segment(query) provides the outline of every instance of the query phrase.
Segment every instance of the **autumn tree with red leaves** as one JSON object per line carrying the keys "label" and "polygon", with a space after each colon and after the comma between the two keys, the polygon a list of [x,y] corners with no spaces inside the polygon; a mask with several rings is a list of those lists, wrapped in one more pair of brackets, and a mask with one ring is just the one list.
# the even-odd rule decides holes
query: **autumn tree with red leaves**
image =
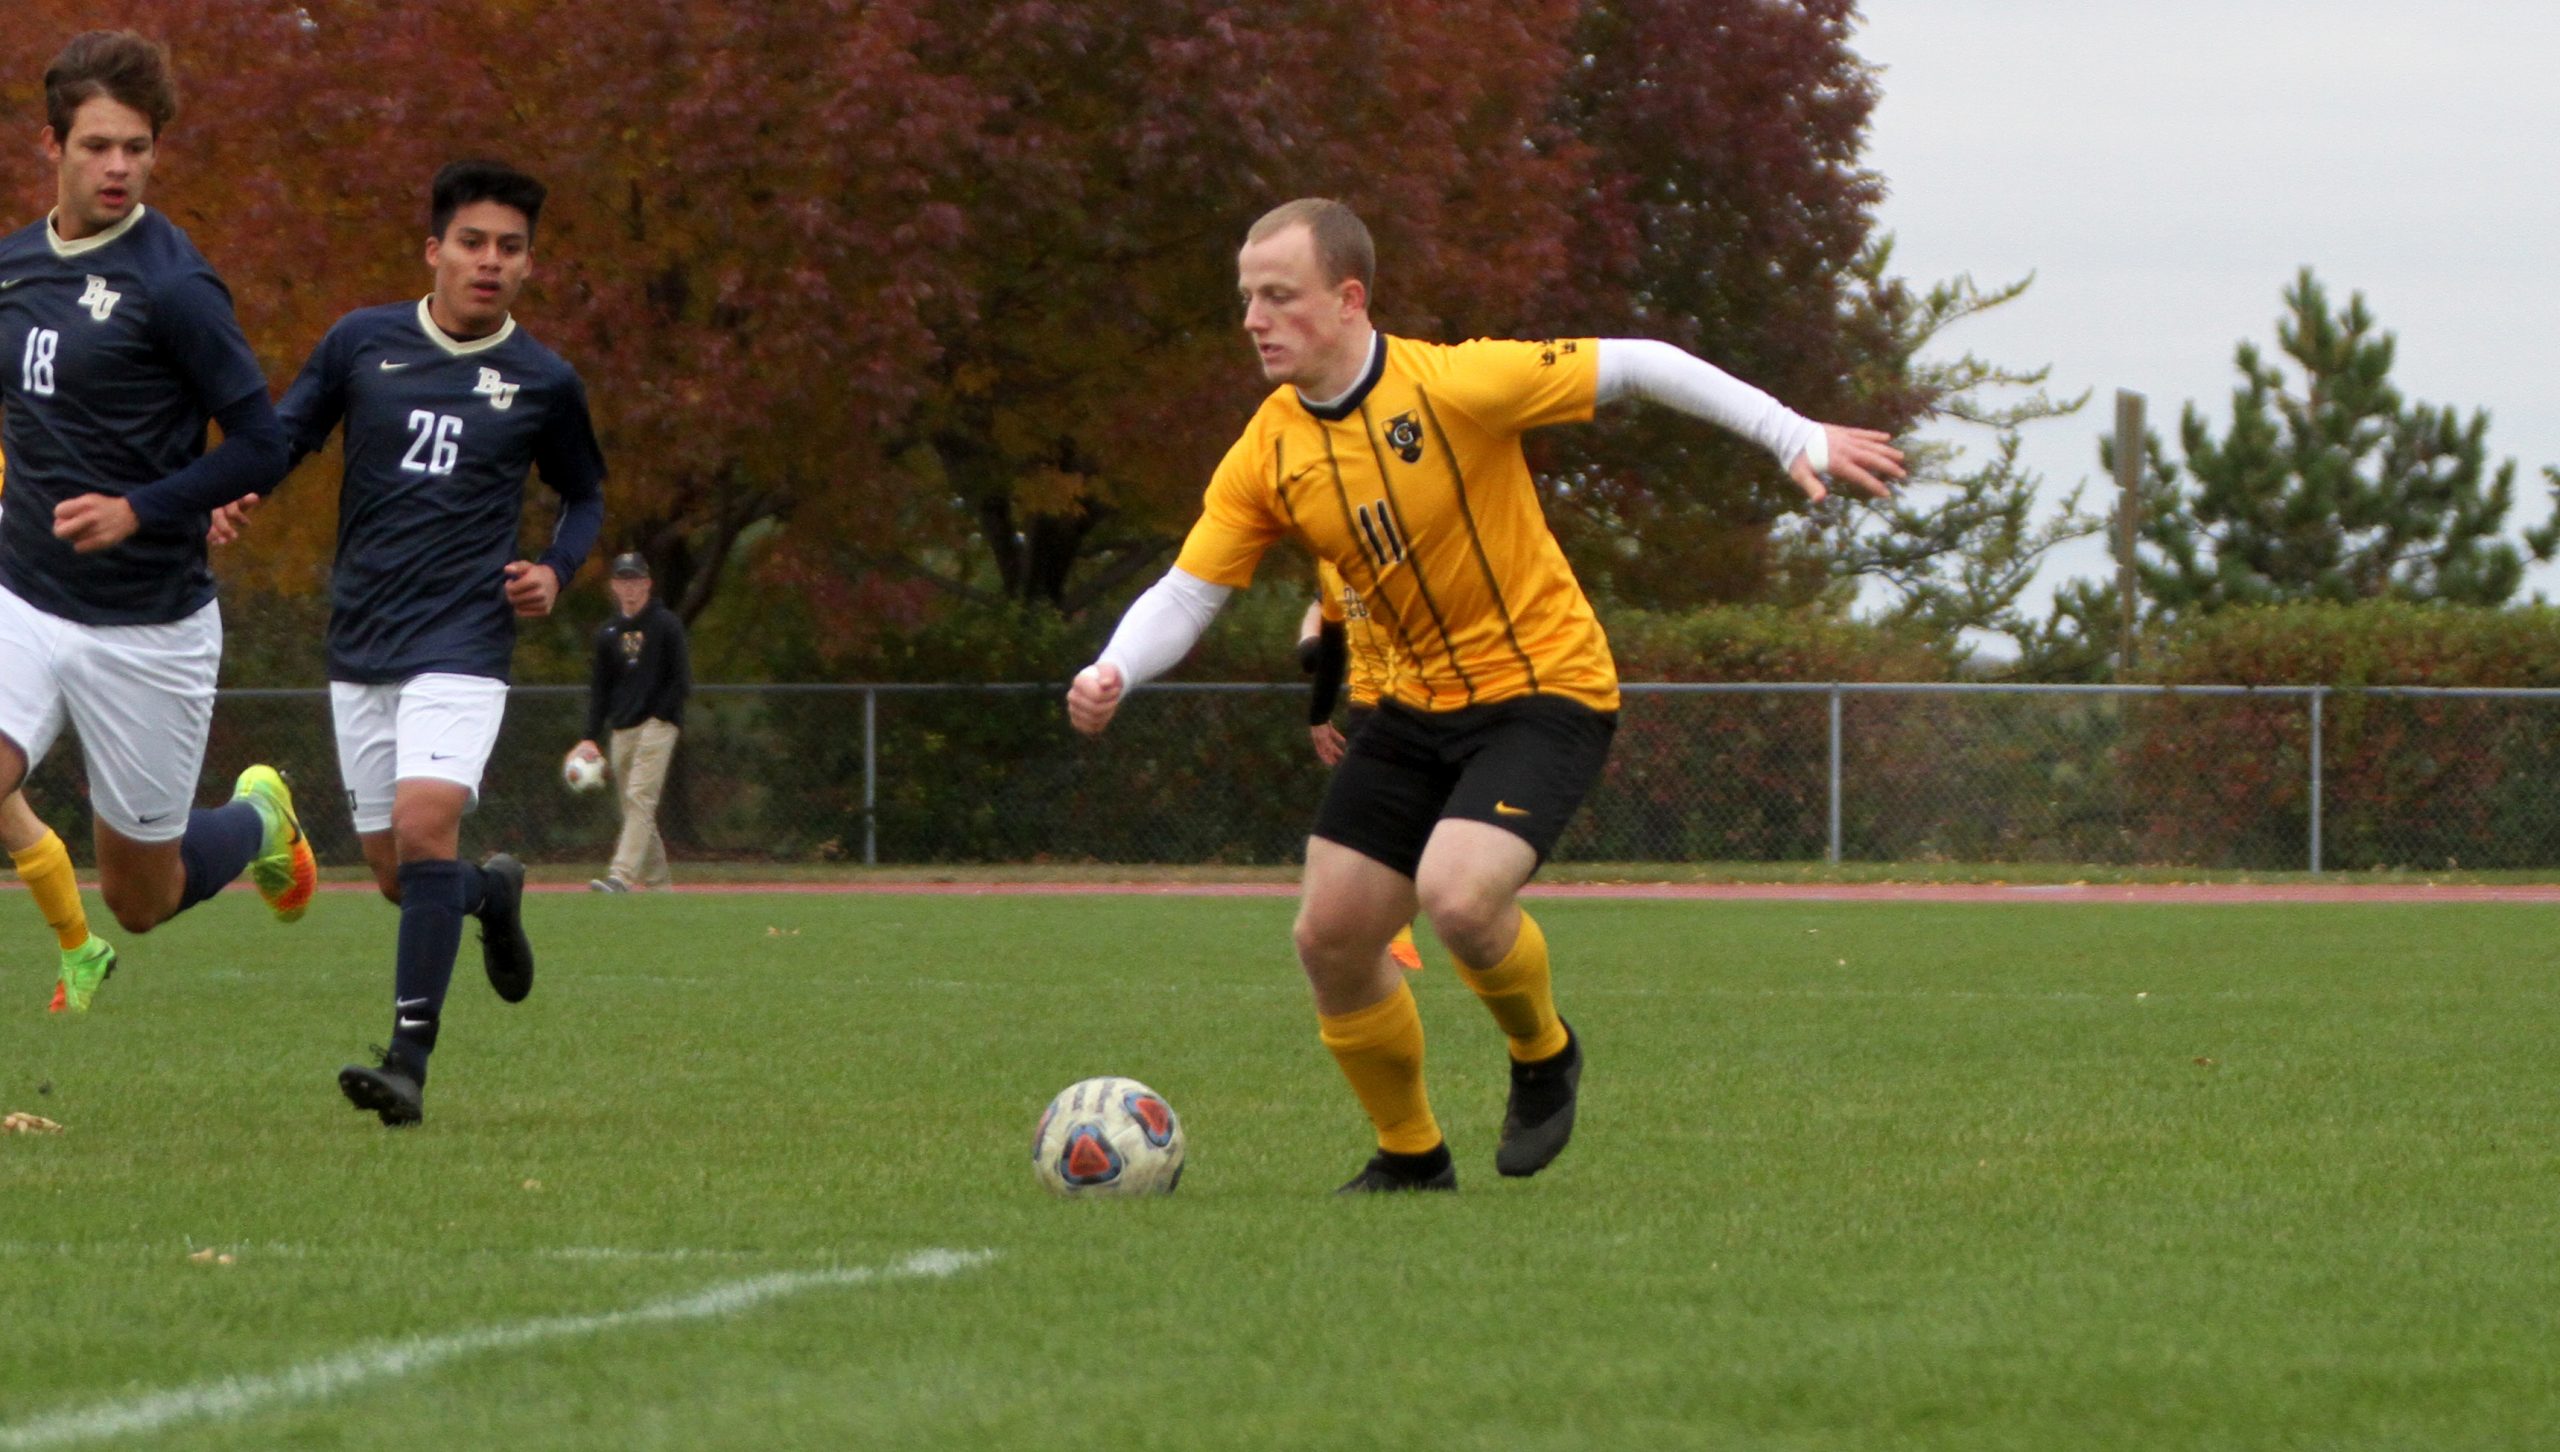
{"label": "autumn tree with red leaves", "polygon": [[[1955,385],[1914,362],[1932,315],[1884,272],[1871,221],[1882,182],[1858,163],[1876,76],[1852,51],[1849,0],[1422,0],[1392,8],[1335,0],[1256,6],[1198,0],[1110,8],[1037,0],[824,0],[760,9],[699,0],[225,0],[133,0],[110,15],[63,0],[21,0],[0,42],[0,113],[41,125],[36,77],[62,39],[96,23],[131,24],[171,44],[186,101],[152,198],[190,230],[231,284],[248,332],[280,383],[340,312],[424,289],[425,182],[443,160],[486,153],[516,161],[551,185],[525,321],[585,373],[611,466],[607,544],[648,549],[670,598],[697,617],[737,570],[899,591],[1079,610],[1122,598],[1168,560],[1213,464],[1264,388],[1238,332],[1232,257],[1251,219],[1293,195],[1334,194],[1362,211],[1380,240],[1379,320],[1416,336],[1631,334],[1679,342],[1816,415],[1901,430]],[[1775,465],[1690,420],[1638,411],[1541,439],[1558,527],[1593,587],[1636,605],[1812,598],[1837,588]],[[329,470],[313,467],[231,570],[263,588],[316,590],[330,541]],[[29,164],[10,185],[31,209],[49,197],[50,178]]]}

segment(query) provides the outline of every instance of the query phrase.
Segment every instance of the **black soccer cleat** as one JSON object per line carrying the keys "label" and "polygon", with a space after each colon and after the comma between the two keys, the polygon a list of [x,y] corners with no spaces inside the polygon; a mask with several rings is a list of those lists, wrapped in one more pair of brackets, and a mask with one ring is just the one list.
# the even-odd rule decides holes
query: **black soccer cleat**
{"label": "black soccer cleat", "polygon": [[1383,1150],[1374,1155],[1358,1175],[1338,1188],[1335,1194],[1424,1191],[1455,1191],[1458,1185],[1453,1161],[1444,1143],[1429,1152],[1416,1155],[1393,1154]]}
{"label": "black soccer cleat", "polygon": [[422,1073],[396,1048],[378,1051],[381,1061],[375,1068],[352,1064],[341,1069],[338,1076],[339,1087],[351,1103],[359,1109],[376,1113],[387,1128],[413,1127],[422,1121]]}
{"label": "black soccer cleat", "polygon": [[522,900],[525,876],[524,864],[507,853],[497,853],[483,862],[484,896],[478,915],[481,925],[480,938],[485,970],[492,988],[503,1001],[514,1004],[527,998],[533,984],[536,960],[522,923]]}
{"label": "black soccer cleat", "polygon": [[1583,1058],[1580,1041],[1567,1022],[1568,1043],[1562,1051],[1541,1061],[1511,1064],[1511,1086],[1495,1167],[1505,1177],[1533,1176],[1552,1162],[1565,1149],[1573,1132]]}

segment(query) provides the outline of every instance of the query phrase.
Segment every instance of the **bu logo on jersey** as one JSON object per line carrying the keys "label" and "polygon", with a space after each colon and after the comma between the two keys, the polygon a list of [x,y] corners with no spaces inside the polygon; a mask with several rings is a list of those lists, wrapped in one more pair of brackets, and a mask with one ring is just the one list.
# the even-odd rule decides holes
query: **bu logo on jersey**
{"label": "bu logo on jersey", "polygon": [[1388,422],[1385,439],[1405,463],[1412,464],[1419,462],[1423,448],[1423,435],[1415,414],[1409,412],[1395,416]]}
{"label": "bu logo on jersey", "polygon": [[504,382],[496,369],[484,367],[479,370],[478,383],[473,391],[475,395],[488,397],[492,408],[501,411],[509,409],[514,401],[520,385]]}
{"label": "bu logo on jersey", "polygon": [[85,292],[77,300],[78,305],[88,310],[95,321],[102,323],[108,321],[114,309],[121,299],[121,294],[108,288],[106,279],[97,275],[87,275]]}

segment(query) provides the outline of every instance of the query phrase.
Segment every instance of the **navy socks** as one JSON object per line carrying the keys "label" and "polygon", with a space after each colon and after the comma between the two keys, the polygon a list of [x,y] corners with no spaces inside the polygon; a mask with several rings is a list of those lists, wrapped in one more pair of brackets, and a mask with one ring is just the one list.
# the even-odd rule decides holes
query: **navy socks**
{"label": "navy socks", "polygon": [[205,901],[238,878],[259,852],[265,841],[266,821],[256,806],[246,800],[235,800],[219,808],[193,810],[179,848],[185,876],[179,912]]}
{"label": "navy socks", "polygon": [[397,871],[402,893],[395,976],[396,1008],[394,1042],[421,1068],[434,1047],[461,940],[464,916],[482,906],[484,884],[479,866],[447,859],[403,863]]}

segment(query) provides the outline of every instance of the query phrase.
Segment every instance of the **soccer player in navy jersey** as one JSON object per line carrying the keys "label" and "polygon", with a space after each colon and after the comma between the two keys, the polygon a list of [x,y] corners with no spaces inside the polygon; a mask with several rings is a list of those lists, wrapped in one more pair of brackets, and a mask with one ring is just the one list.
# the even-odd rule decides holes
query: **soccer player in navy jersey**
{"label": "soccer player in navy jersey", "polygon": [[[545,188],[502,162],[459,161],[434,177],[425,257],[434,287],[424,299],[357,310],[333,325],[278,407],[294,463],[322,448],[342,423],[346,442],[327,659],[341,768],[357,832],[381,893],[398,906],[394,1031],[377,1064],[344,1067],[338,1081],[348,1100],[396,1128],[421,1121],[422,1094],[466,915],[479,918],[486,975],[502,1000],[520,1002],[532,988],[535,957],[520,920],[524,867],[503,852],[475,865],[459,860],[459,830],[499,733],[519,618],[544,616],[591,549],[602,525],[604,465],[578,373],[516,324],[509,310],[528,277]],[[534,469],[563,502],[547,548],[533,561],[516,555],[526,478]]]}
{"label": "soccer player in navy jersey", "polygon": [[[15,791],[69,723],[78,731],[90,781],[101,895],[123,929],[142,934],[248,872],[281,920],[302,916],[317,871],[281,776],[264,765],[248,769],[227,806],[191,811],[209,727],[221,652],[221,620],[206,550],[209,513],[280,478],[286,454],[263,376],[234,316],[228,292],[184,232],[144,204],[160,133],[177,109],[165,51],[130,31],[77,36],[45,72],[43,149],[57,176],[56,207],[44,218],[0,240],[0,446],[9,461],[8,507],[0,512],[0,798]],[[64,963],[67,1006],[83,1008],[113,962]],[[220,423],[224,442],[207,451],[207,423]]]}

